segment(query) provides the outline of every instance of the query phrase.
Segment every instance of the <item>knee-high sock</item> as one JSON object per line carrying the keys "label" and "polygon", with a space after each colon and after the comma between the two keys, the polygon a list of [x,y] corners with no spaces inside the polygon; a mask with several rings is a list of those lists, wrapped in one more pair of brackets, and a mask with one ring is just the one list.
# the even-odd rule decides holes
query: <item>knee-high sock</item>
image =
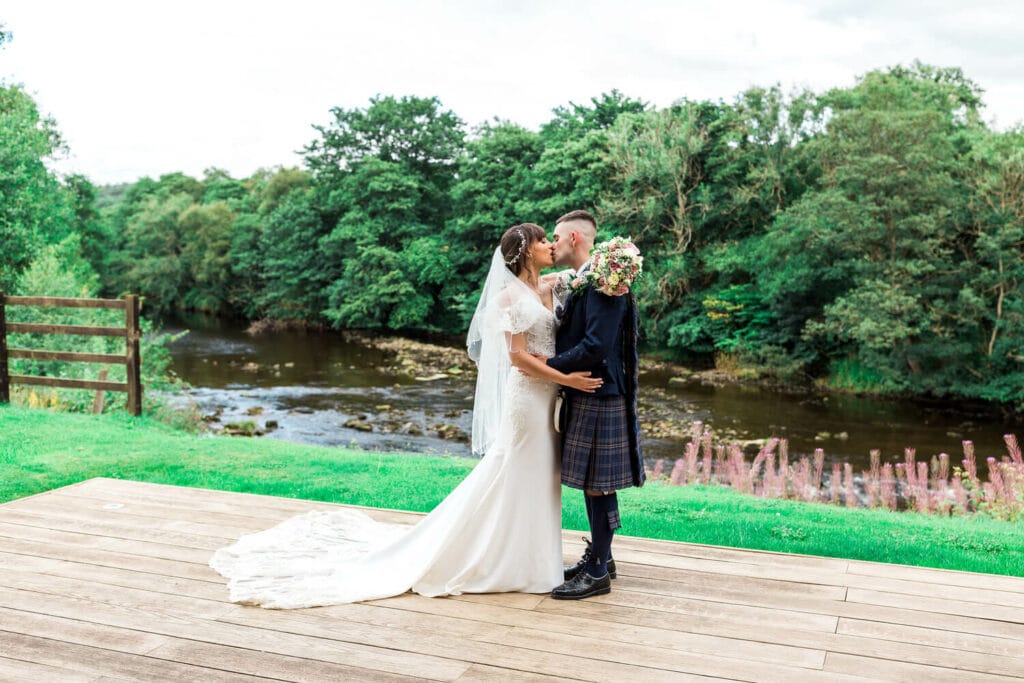
{"label": "knee-high sock", "polygon": [[614,531],[618,526],[618,512],[617,497],[615,493],[606,495],[592,496],[590,501],[592,510],[591,529],[593,538],[592,545],[592,553],[587,566],[587,573],[595,577],[603,577],[607,572],[607,562],[610,557],[612,540]]}
{"label": "knee-high sock", "polygon": [[588,495],[584,494],[586,511],[587,514],[588,524],[592,530],[593,527],[593,507],[592,500],[593,496]]}

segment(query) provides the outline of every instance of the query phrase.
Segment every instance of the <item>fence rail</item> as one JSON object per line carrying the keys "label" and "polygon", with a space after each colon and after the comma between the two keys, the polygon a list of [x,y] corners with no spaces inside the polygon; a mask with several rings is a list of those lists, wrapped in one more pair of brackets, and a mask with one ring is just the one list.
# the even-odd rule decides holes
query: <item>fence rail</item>
{"label": "fence rail", "polygon": [[[123,299],[100,299],[6,296],[0,291],[0,402],[10,402],[10,388],[12,384],[124,392],[128,393],[128,410],[133,415],[140,416],[142,399],[139,312],[139,296],[129,294]],[[105,327],[55,324],[6,323],[6,309],[13,306],[108,309],[125,311],[124,327]],[[126,342],[124,355],[14,348],[8,348],[6,336],[11,333],[53,334],[58,335],[124,337]],[[9,359],[22,359],[109,364],[123,364],[126,368],[126,382],[105,381],[106,371],[101,371],[99,380],[87,380],[25,375],[11,375],[9,371]]]}

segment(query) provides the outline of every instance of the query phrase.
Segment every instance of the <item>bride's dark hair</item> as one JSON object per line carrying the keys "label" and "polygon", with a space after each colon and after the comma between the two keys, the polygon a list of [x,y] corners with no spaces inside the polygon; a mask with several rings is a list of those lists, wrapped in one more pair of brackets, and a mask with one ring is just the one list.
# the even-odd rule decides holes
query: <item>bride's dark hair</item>
{"label": "bride's dark hair", "polygon": [[541,226],[531,223],[521,223],[511,227],[501,236],[500,247],[506,267],[514,274],[518,276],[522,270],[527,254],[534,243],[544,238],[546,234]]}

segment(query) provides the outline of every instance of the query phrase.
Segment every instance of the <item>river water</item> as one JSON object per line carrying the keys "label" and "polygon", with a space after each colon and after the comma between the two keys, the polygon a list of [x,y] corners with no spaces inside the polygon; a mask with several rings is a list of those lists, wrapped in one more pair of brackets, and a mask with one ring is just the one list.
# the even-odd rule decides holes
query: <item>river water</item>
{"label": "river water", "polygon": [[[248,419],[261,428],[269,421],[278,425],[264,437],[317,444],[470,456],[467,437],[472,421],[473,379],[456,376],[433,379],[395,370],[393,353],[366,342],[349,341],[336,332],[275,331],[253,336],[231,323],[206,319],[165,325],[165,331],[191,330],[186,336],[171,345],[172,369],[192,387],[187,395],[215,427]],[[901,462],[904,447],[916,447],[919,460],[945,451],[956,464],[962,459],[962,439],[974,440],[980,458],[1005,454],[1001,435],[1015,429],[993,412],[914,402],[800,392],[781,392],[742,384],[707,385],[698,380],[678,381],[671,370],[661,368],[641,373],[641,408],[649,428],[644,444],[647,461],[681,457],[687,426],[697,419],[712,427],[717,442],[748,441],[776,436],[789,439],[791,458],[823,447],[827,462],[850,461],[858,471],[868,467],[870,449],[881,449],[884,461]]]}

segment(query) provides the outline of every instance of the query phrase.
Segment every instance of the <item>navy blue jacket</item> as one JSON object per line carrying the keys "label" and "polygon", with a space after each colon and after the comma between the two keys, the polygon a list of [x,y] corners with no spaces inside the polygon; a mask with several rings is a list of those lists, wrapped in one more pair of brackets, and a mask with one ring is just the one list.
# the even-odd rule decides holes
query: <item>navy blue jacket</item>
{"label": "navy blue jacket", "polygon": [[[646,478],[641,443],[638,409],[638,315],[633,295],[609,296],[590,287],[568,300],[556,338],[556,355],[548,360],[548,365],[564,373],[587,371],[604,380],[604,384],[594,392],[595,396],[624,396],[626,400],[626,416],[630,439],[631,468],[634,486],[642,486]],[[585,394],[566,387],[567,394],[581,396]]]}
{"label": "navy blue jacket", "polygon": [[[566,374],[577,371],[590,371],[592,377],[601,377],[605,382],[592,395],[599,396],[627,395],[627,377],[623,362],[623,328],[630,300],[630,296],[609,296],[599,292],[593,287],[587,287],[583,292],[571,295],[565,306],[560,326],[556,336],[556,355],[548,360],[549,366]],[[572,389],[566,389],[570,393],[582,393]]]}

